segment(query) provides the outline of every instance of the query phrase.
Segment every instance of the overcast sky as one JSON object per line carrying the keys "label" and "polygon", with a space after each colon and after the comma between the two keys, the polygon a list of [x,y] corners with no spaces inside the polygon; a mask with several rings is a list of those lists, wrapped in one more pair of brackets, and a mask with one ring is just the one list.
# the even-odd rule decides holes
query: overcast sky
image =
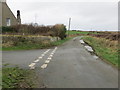
{"label": "overcast sky", "polygon": [[[42,0],[7,0],[7,2],[9,6],[15,15],[16,17],[16,11],[19,10],[21,11],[21,15],[22,23],[33,23],[37,22],[40,25],[48,25],[61,24],[65,24],[68,28],[68,20],[70,16],[72,18],[71,25],[71,30],[92,30],[107,30],[118,30],[118,4],[117,0],[96,0],[89,0],[89,3],[88,0],[69,0],[69,3],[68,0],[58,0],[57,2],[54,0],[49,0],[49,3],[48,0],[40,1]],[[36,16],[36,21],[35,19]]]}

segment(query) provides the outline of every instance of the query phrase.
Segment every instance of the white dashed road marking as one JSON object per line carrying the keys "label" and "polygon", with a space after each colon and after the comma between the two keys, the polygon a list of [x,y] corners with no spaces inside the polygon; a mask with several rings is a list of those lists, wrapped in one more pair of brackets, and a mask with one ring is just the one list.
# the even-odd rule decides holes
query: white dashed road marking
{"label": "white dashed road marking", "polygon": [[41,57],[42,55],[42,57],[46,55],[42,54]]}
{"label": "white dashed road marking", "polygon": [[[49,62],[50,64],[50,61],[55,53],[57,49],[57,47],[55,47],[55,48],[51,53],[45,62],[41,67],[43,69],[47,68],[48,64]],[[35,69],[36,62],[37,64],[40,60],[41,59],[46,55],[44,54],[46,54],[51,50],[49,49],[42,54],[41,55],[41,56],[37,58],[39,59],[37,59],[32,63],[29,65],[30,69]]]}
{"label": "white dashed road marking", "polygon": [[37,63],[32,63],[28,66],[32,67]]}
{"label": "white dashed road marking", "polygon": [[37,63],[32,63],[29,65],[30,69],[34,69],[35,68],[35,64]]}
{"label": "white dashed road marking", "polygon": [[38,59],[34,61],[35,63],[39,62],[39,59]]}
{"label": "white dashed road marking", "polygon": [[35,69],[35,67],[30,67],[30,69]]}
{"label": "white dashed road marking", "polygon": [[42,59],[42,57],[39,57],[39,59]]}
{"label": "white dashed road marking", "polygon": [[29,65],[30,69],[35,69],[35,67],[36,63],[40,61],[40,59],[42,59],[45,55],[46,54],[51,50],[49,49],[43,53],[39,58],[38,56],[38,59],[33,62],[35,63],[32,63]]}
{"label": "white dashed road marking", "polygon": [[46,60],[45,63],[47,64],[51,61],[48,60]]}
{"label": "white dashed road marking", "polygon": [[47,64],[44,64],[40,67],[43,69],[45,69],[47,66]]}
{"label": "white dashed road marking", "polygon": [[51,53],[52,56],[54,53]]}
{"label": "white dashed road marking", "polygon": [[51,60],[52,58],[47,57],[49,58],[46,59]]}
{"label": "white dashed road marking", "polygon": [[45,62],[46,63],[42,65],[41,68],[43,69],[47,68],[48,63],[50,63],[50,61],[55,53],[57,49],[57,47],[55,47],[55,48],[51,53]]}
{"label": "white dashed road marking", "polygon": [[51,58],[53,55],[50,55]]}

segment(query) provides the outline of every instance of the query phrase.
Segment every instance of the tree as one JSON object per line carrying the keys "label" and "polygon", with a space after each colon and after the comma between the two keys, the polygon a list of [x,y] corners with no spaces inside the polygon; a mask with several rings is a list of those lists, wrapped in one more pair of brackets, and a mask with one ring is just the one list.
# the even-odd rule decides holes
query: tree
{"label": "tree", "polygon": [[62,24],[55,24],[57,25],[53,26],[53,30],[54,30],[56,36],[61,37],[59,38],[64,39],[66,36],[66,26]]}

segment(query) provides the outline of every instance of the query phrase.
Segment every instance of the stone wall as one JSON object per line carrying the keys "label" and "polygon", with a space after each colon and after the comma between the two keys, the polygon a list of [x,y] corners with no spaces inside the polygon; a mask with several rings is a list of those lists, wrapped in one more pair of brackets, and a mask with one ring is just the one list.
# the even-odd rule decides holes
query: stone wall
{"label": "stone wall", "polygon": [[17,35],[19,36],[15,35],[17,36],[13,35],[15,36],[9,35],[3,35],[2,38],[2,45],[5,46],[13,46],[17,45],[21,43],[39,43],[37,44],[45,43],[54,42],[58,40],[59,40],[61,39],[57,37],[43,36],[23,36]]}

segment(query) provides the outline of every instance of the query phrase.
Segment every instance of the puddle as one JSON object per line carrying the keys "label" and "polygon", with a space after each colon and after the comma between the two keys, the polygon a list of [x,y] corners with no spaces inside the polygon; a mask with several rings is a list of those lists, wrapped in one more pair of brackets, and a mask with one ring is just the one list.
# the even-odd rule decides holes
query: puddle
{"label": "puddle", "polygon": [[94,58],[95,58],[96,60],[100,58],[94,53],[94,51],[91,46],[87,46],[89,45],[87,44],[82,40],[80,40],[80,43],[84,45],[83,46],[87,49],[87,51],[91,52],[90,53],[93,57]]}
{"label": "puddle", "polygon": [[99,57],[95,55],[94,54],[93,58],[98,59]]}
{"label": "puddle", "polygon": [[81,45],[82,44],[84,44],[86,43],[82,40],[80,40]]}
{"label": "puddle", "polygon": [[93,52],[93,49],[89,46],[85,46],[85,47],[88,51]]}

